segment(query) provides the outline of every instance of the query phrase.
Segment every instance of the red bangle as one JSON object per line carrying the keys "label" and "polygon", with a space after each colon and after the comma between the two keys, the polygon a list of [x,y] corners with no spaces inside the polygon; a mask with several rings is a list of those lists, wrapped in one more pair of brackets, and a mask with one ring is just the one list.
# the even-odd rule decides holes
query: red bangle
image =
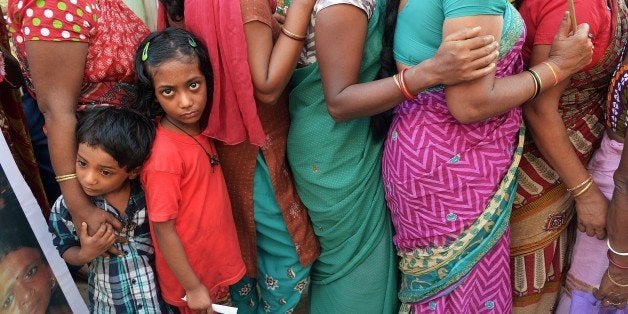
{"label": "red bangle", "polygon": [[623,265],[619,264],[615,261],[612,258],[611,252],[609,249],[607,252],[607,255],[609,262],[610,263],[618,268],[625,270],[628,269],[628,265]]}
{"label": "red bangle", "polygon": [[417,97],[413,95],[412,94],[408,89],[405,83],[405,77],[404,75],[407,70],[407,68],[404,68],[399,74],[399,78],[400,88],[402,93],[407,100],[413,100]]}

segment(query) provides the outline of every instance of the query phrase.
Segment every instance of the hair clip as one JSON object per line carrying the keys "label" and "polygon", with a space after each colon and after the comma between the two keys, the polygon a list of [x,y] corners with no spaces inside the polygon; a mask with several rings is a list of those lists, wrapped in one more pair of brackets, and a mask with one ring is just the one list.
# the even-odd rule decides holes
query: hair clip
{"label": "hair clip", "polygon": [[196,42],[192,37],[188,37],[188,42],[191,47],[195,48],[197,47],[197,43]]}
{"label": "hair clip", "polygon": [[146,61],[148,58],[148,51],[150,43],[150,41],[145,44],[145,45],[142,52],[141,59],[142,61]]}

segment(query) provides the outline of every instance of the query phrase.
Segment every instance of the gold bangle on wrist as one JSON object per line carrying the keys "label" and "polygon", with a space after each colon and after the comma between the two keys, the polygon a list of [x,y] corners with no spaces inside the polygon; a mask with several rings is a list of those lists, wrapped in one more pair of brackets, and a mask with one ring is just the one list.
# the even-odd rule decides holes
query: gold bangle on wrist
{"label": "gold bangle on wrist", "polygon": [[591,180],[578,192],[574,194],[573,195],[573,191],[572,194],[574,198],[579,196],[583,194],[592,186],[594,182]]}
{"label": "gold bangle on wrist", "polygon": [[288,37],[294,40],[300,41],[304,41],[307,38],[306,35],[298,35],[288,30],[284,27],[282,25],[281,29],[282,33]]}
{"label": "gold bangle on wrist", "polygon": [[570,188],[567,188],[567,191],[572,192],[577,190],[581,188],[587,184],[591,181],[592,181],[592,177],[590,174],[584,181],[574,187]]}
{"label": "gold bangle on wrist", "polygon": [[72,173],[70,174],[63,175],[57,176],[55,178],[56,182],[58,182],[58,183],[74,179],[78,178],[76,173]]}
{"label": "gold bangle on wrist", "polygon": [[607,268],[607,276],[610,281],[615,285],[619,287],[625,288],[628,287],[628,284],[622,284],[618,282],[611,277],[610,272]]}

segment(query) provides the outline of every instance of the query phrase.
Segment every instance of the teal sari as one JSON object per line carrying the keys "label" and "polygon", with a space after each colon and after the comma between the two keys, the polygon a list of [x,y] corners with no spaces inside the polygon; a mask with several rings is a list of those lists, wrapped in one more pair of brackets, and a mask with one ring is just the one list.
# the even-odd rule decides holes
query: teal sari
{"label": "teal sari", "polygon": [[[321,245],[321,254],[311,269],[311,285],[310,308],[312,313],[389,313],[397,311],[397,274],[396,259],[391,237],[391,222],[385,203],[381,172],[381,156],[383,141],[372,134],[369,118],[354,119],[339,123],[333,120],[327,111],[318,62],[295,70],[291,83],[293,88],[289,99],[291,119],[287,153],[299,195],[306,206]],[[379,68],[385,1],[379,1],[369,21],[359,79],[360,83],[374,80]]]}

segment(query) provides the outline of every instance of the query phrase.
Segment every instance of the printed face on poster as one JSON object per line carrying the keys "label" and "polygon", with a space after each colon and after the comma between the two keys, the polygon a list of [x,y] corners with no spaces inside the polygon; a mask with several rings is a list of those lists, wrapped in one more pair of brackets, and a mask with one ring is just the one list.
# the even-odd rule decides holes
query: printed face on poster
{"label": "printed face on poster", "polygon": [[65,264],[52,244],[52,238],[48,230],[47,224],[35,199],[22,177],[14,161],[4,138],[0,132],[0,313],[84,313],[88,311]]}

